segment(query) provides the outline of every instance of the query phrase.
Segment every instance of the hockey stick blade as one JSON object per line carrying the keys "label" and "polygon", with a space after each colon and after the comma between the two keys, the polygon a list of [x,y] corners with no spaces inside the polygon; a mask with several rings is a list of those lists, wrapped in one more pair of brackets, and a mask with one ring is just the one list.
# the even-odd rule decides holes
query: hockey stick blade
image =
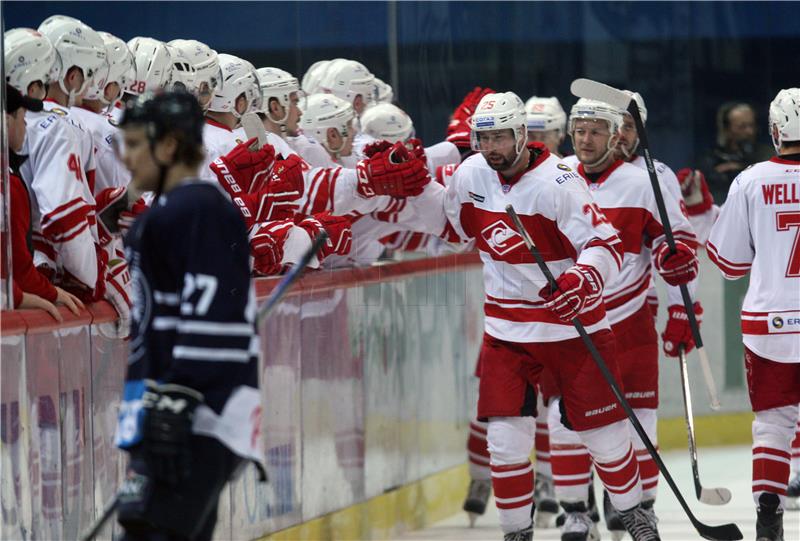
{"label": "hockey stick blade", "polygon": [[298,262],[282,278],[279,283],[275,286],[267,300],[262,304],[258,311],[257,320],[260,321],[275,307],[280,300],[288,291],[291,286],[300,276],[312,258],[316,255],[328,238],[328,234],[323,229],[314,240],[311,247],[306,251]]}
{"label": "hockey stick blade", "polygon": [[[597,349],[580,320],[576,317],[570,320],[602,375],[615,397],[617,402],[623,409],[630,423],[642,442],[685,513],[698,533],[705,539],[720,541],[737,541],[743,539],[742,534],[737,525],[732,523],[716,526],[712,526],[702,523],[696,518],[662,459],[618,385],[601,354]],[[515,228],[533,257],[552,290],[557,290],[557,284],[553,275],[513,207],[510,203],[504,208],[514,224]]]}
{"label": "hockey stick blade", "polygon": [[[241,124],[248,139],[255,138],[257,139],[257,147],[260,148],[268,143],[266,131],[262,122],[256,113],[248,112],[243,115],[241,119]],[[254,150],[255,144],[250,147],[253,151]]]}
{"label": "hockey stick blade", "polygon": [[721,405],[719,400],[713,375],[711,371],[710,362],[704,346],[698,349],[698,354],[700,359],[700,363],[706,386],[709,397],[710,406],[713,410],[717,411],[721,409]]}
{"label": "hockey stick blade", "polygon": [[730,502],[732,495],[730,491],[727,488],[720,487],[716,488],[702,488],[698,500],[704,504],[718,506],[725,505]]}
{"label": "hockey stick blade", "polygon": [[602,83],[590,79],[580,78],[572,82],[570,88],[572,94],[580,98],[590,99],[607,103],[624,111],[627,110],[632,99],[629,95],[622,91]]}

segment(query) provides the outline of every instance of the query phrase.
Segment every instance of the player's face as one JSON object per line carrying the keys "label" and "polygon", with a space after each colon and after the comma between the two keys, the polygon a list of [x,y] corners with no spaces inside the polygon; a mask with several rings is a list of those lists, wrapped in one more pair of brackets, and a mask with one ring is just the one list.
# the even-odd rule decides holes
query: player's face
{"label": "player's face", "polygon": [[559,130],[549,130],[545,131],[528,131],[528,142],[542,142],[551,152],[558,153],[558,148],[561,144],[562,140]]}
{"label": "player's face", "polygon": [[623,122],[618,143],[618,147],[624,150],[624,156],[630,156],[634,151],[638,141],[638,133],[634,121],[630,115],[623,115]]}
{"label": "player's face", "polygon": [[606,122],[601,120],[576,120],[572,135],[575,154],[582,163],[589,164],[595,163],[602,158],[608,149],[609,141],[612,137]]}
{"label": "player's face", "polygon": [[516,140],[512,129],[481,131],[477,133],[478,142],[480,151],[489,166],[496,171],[504,171],[510,169],[517,157],[516,144]]}
{"label": "player's face", "polygon": [[199,84],[197,97],[200,105],[203,110],[206,110],[208,107],[214,94],[212,86],[208,81],[204,81]]}
{"label": "player's face", "polygon": [[353,101],[353,107],[356,115],[360,117],[366,107],[366,103],[363,96],[360,94],[358,94]]}
{"label": "player's face", "polygon": [[352,125],[354,121],[350,120],[347,125],[346,135],[343,135],[338,129],[332,128],[328,129],[327,138],[328,147],[339,154],[341,156],[350,156],[352,152],[354,130]]}
{"label": "player's face", "polygon": [[24,141],[26,128],[25,110],[24,108],[20,108],[12,114],[6,113],[6,120],[8,128],[9,140],[8,138],[9,148],[15,152],[21,152]]}
{"label": "player's face", "polygon": [[302,113],[299,107],[299,102],[300,100],[297,92],[292,92],[289,97],[290,102],[288,116],[286,122],[286,128],[288,133],[293,136],[297,134],[299,121],[302,116]]}
{"label": "player's face", "polygon": [[104,91],[104,97],[106,101],[112,103],[121,97],[121,88],[119,84],[115,82],[113,82],[106,85]]}
{"label": "player's face", "polygon": [[131,173],[131,184],[137,189],[144,191],[151,191],[157,188],[159,169],[152,154],[149,142],[147,138],[145,128],[140,126],[133,126],[124,128],[124,150],[122,158],[124,164]]}

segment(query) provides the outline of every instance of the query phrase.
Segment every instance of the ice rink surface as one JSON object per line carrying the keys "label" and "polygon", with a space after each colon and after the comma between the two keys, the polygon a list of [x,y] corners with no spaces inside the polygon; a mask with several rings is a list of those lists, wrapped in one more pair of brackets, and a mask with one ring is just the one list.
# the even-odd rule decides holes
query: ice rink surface
{"label": "ice rink surface", "polygon": [[[755,509],[751,494],[751,451],[749,446],[702,448],[698,450],[701,483],[707,488],[726,487],[732,491],[732,500],[725,506],[709,506],[698,502],[695,496],[688,450],[679,450],[667,452],[662,455],[673,477],[695,515],[702,522],[714,525],[733,522],[739,526],[746,540],[755,540]],[[502,536],[493,499],[487,508],[487,513],[477,521],[475,528],[469,529],[467,514],[460,513],[427,529],[410,532],[396,539],[433,541],[444,540],[485,541],[502,541]],[[655,508],[659,519],[659,532],[663,541],[690,541],[701,539],[689,522],[671,491],[662,478]],[[784,516],[785,541],[800,541],[800,511],[788,510]],[[558,529],[534,530],[534,540],[560,540]],[[611,536],[605,528],[601,518],[600,528],[602,540],[610,540]],[[595,485],[596,495],[602,500],[601,485],[596,481]],[[465,495],[454,495],[462,500]]]}

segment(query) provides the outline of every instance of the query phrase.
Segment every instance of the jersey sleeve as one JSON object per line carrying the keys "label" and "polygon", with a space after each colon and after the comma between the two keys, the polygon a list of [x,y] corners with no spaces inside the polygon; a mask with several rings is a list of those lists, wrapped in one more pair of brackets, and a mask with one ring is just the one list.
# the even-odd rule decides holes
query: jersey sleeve
{"label": "jersey sleeve", "polygon": [[740,181],[741,176],[735,179],[731,186],[728,196],[716,222],[712,228],[706,245],[709,258],[720,270],[724,277],[731,280],[741,278],[749,271],[755,256],[754,244],[749,224],[749,208],[745,193]]}
{"label": "jersey sleeve", "polygon": [[310,215],[328,211],[335,215],[343,216],[351,214],[363,215],[385,208],[389,203],[390,197],[382,196],[364,197],[357,191],[358,181],[356,170],[338,167],[322,167],[310,168],[304,171],[304,193],[298,201],[299,205],[298,213],[302,215]]}
{"label": "jersey sleeve", "polygon": [[569,240],[578,254],[576,263],[589,265],[597,269],[606,284],[618,274],[622,264],[623,246],[617,232],[593,200],[588,190],[581,180],[570,177],[552,191],[551,212],[556,218],[558,228]]}

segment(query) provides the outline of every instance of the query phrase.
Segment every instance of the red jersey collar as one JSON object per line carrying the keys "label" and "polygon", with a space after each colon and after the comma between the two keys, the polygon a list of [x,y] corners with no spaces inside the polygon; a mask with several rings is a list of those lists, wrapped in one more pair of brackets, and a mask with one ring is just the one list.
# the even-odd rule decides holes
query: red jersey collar
{"label": "red jersey collar", "polygon": [[223,129],[229,132],[232,132],[233,130],[225,125],[209,117],[206,117],[205,120],[207,124]]}
{"label": "red jersey collar", "polygon": [[769,159],[769,161],[776,163],[790,165],[800,165],[800,160],[793,160],[784,158],[780,156],[774,156]]}
{"label": "red jersey collar", "polygon": [[603,171],[599,178],[595,181],[590,181],[587,177],[583,163],[579,163],[577,170],[580,175],[586,180],[587,184],[601,184],[618,168],[626,162],[618,159],[611,164],[607,169]]}
{"label": "red jersey collar", "polygon": [[524,174],[534,169],[550,156],[550,152],[542,143],[536,142],[531,143],[527,143],[526,147],[531,152],[539,152],[535,159],[529,162],[528,166],[510,179],[503,177],[499,171],[496,174],[502,186],[512,186],[518,182]]}

